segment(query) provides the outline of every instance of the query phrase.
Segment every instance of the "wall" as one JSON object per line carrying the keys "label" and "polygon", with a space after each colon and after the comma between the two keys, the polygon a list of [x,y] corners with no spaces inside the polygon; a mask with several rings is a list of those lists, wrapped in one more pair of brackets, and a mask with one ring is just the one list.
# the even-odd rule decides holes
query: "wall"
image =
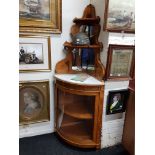
{"label": "wall", "polygon": [[[121,142],[122,140],[123,127],[124,125],[125,113],[119,114],[107,115],[105,114],[107,98],[108,94],[109,91],[116,90],[124,89],[128,88],[129,81],[124,81],[116,82],[118,81],[111,82],[107,82],[106,80],[105,84],[104,99],[103,113],[102,124],[102,128],[101,147],[104,148],[110,146],[112,146]],[[113,33],[110,33],[103,31],[104,15],[104,10],[105,4],[104,6],[105,0],[98,0],[96,1],[94,0],[93,3],[96,8],[96,14],[101,17],[101,27],[102,27],[99,39],[99,41],[103,42],[104,47],[102,52],[101,53],[101,60],[104,65],[105,66],[106,66],[108,45],[111,44],[121,44],[134,45],[135,41],[135,37],[134,34]]]}
{"label": "wall", "polygon": [[106,115],[106,107],[107,99],[109,91],[116,90],[127,89],[128,87],[129,81],[109,82],[106,81],[105,83],[104,100],[103,112],[102,121],[102,129],[101,146],[102,148],[110,146],[112,146],[121,142],[122,138],[123,129],[124,123],[125,113],[114,114],[110,115]]}
{"label": "wall", "polygon": [[19,76],[19,80],[21,81],[36,80],[40,80],[49,79],[50,83],[50,122],[34,124],[32,125],[20,126],[20,132],[19,134],[20,138],[23,137],[25,137],[37,135],[46,133],[50,133],[54,131],[54,98],[53,93],[54,95],[53,86],[53,76],[55,68],[56,63],[60,60],[65,57],[65,53],[63,51],[63,44],[67,39],[69,42],[70,38],[70,34],[69,36],[71,25],[72,27],[72,22],[73,18],[78,17],[80,18],[82,15],[84,8],[89,4],[89,0],[62,0],[62,32],[60,35],[56,35],[52,34],[51,37],[51,44],[52,70],[51,72],[47,72],[41,73],[42,72],[36,73],[21,73]]}

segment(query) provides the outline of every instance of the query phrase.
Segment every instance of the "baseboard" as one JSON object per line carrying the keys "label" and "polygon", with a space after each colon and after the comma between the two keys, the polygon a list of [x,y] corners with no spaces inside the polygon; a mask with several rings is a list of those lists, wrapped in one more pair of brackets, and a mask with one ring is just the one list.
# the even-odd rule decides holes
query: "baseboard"
{"label": "baseboard", "polygon": [[52,133],[55,131],[53,130],[50,128],[50,129],[36,130],[34,131],[25,129],[25,130],[19,132],[19,138],[30,137],[44,134]]}

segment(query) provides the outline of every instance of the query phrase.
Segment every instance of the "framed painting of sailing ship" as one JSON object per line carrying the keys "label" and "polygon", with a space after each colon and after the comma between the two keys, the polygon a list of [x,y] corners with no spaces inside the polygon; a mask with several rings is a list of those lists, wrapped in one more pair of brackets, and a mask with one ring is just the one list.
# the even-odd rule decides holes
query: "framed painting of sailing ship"
{"label": "framed painting of sailing ship", "polygon": [[105,18],[104,29],[105,31],[118,32],[122,32],[134,33],[135,31],[135,0],[106,0],[105,3],[105,15],[104,13]]}
{"label": "framed painting of sailing ship", "polygon": [[130,80],[132,79],[134,75],[135,59],[135,47],[131,45],[114,45],[110,44],[109,46],[107,62],[106,69],[106,79],[109,80]]}
{"label": "framed painting of sailing ship", "polygon": [[19,42],[19,71],[22,72],[46,71],[50,71],[51,69],[51,56],[50,41],[50,37],[40,36],[34,36],[20,35]]}
{"label": "framed painting of sailing ship", "polygon": [[35,123],[40,122],[45,122],[50,120],[49,107],[50,103],[49,90],[49,82],[48,80],[45,80],[41,81],[23,81],[19,83],[19,121],[20,125]]}
{"label": "framed painting of sailing ship", "polygon": [[33,33],[44,33],[48,34],[53,33],[61,33],[61,7],[62,0],[19,0],[19,30],[22,34],[22,32]]}

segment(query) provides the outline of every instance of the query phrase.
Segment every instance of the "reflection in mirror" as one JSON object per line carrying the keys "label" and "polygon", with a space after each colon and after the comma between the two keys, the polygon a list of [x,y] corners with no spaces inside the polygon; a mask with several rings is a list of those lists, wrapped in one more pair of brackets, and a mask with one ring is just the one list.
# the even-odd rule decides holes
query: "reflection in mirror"
{"label": "reflection in mirror", "polygon": [[83,70],[95,70],[95,58],[94,49],[88,48],[85,48],[81,49],[74,49],[72,52],[72,70],[82,71]]}
{"label": "reflection in mirror", "polygon": [[86,25],[82,25],[80,28],[80,32],[86,33],[88,35],[90,42],[91,46],[93,43],[94,45],[93,38],[95,35],[93,32],[93,26]]}

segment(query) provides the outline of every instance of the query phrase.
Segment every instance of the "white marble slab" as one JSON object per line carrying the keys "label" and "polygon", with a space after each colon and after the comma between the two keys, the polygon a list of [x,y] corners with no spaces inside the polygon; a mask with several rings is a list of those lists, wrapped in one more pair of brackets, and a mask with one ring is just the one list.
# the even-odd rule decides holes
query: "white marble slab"
{"label": "white marble slab", "polygon": [[55,74],[54,76],[55,78],[60,80],[63,81],[75,84],[82,85],[96,85],[94,86],[99,85],[104,85],[104,82],[102,81],[100,81],[95,78],[91,76],[88,77],[85,81],[81,82],[82,81],[78,81],[70,80],[73,78],[77,76],[78,75],[80,74]]}

